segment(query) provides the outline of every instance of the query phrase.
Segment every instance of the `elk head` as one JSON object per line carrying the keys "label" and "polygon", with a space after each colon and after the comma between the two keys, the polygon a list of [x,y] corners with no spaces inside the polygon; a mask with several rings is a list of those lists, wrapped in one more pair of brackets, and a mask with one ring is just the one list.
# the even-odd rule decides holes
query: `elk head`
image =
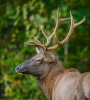
{"label": "elk head", "polygon": [[[48,51],[53,50],[59,47],[65,42],[68,40],[74,29],[74,28],[85,21],[85,17],[84,19],[77,23],[74,23],[73,18],[71,12],[70,13],[70,18],[66,18],[62,19],[59,18],[59,8],[57,11],[57,19],[55,28],[53,33],[49,36],[47,36],[44,32],[42,28],[41,29],[41,30],[43,34],[46,38],[47,40],[46,45],[43,41],[43,44],[38,40],[34,37],[36,41],[37,42],[33,41],[30,41],[25,43],[25,45],[30,46],[37,46],[41,47],[40,51],[39,49],[36,49],[38,53],[38,54],[29,60],[20,65],[16,67],[16,71],[19,73],[28,74],[30,74],[37,77],[44,77],[49,71],[53,69],[54,66],[55,68],[54,64],[55,65],[59,62],[55,55],[52,53]],[[61,21],[64,21],[69,19],[71,19],[71,24],[70,29],[66,37],[63,41],[59,42],[59,41],[56,36],[56,32]],[[53,36],[55,36],[56,42],[57,40],[57,45],[47,48],[48,44],[49,46],[50,41]],[[62,65],[61,68],[62,70]]]}
{"label": "elk head", "polygon": [[45,50],[41,49],[39,50],[37,51],[39,51],[37,55],[33,57],[29,60],[18,66],[17,66],[16,70],[18,73],[29,74],[30,74],[39,78],[43,77],[41,78],[43,78],[52,67],[53,64],[54,66],[57,62],[57,58],[54,56],[55,55],[50,52],[46,52]]}

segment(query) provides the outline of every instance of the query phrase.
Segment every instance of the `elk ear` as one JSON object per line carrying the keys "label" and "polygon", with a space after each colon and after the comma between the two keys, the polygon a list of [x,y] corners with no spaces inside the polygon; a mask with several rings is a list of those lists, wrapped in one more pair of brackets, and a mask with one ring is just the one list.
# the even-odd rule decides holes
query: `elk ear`
{"label": "elk ear", "polygon": [[40,51],[36,46],[36,52],[39,53]]}
{"label": "elk ear", "polygon": [[50,53],[46,52],[44,54],[45,56],[45,60],[48,62],[53,62],[55,59],[54,55]]}

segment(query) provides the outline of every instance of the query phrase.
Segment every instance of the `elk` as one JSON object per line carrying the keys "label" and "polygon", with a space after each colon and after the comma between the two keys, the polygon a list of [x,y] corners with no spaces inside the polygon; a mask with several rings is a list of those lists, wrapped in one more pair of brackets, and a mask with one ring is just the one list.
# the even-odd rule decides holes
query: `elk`
{"label": "elk", "polygon": [[[16,70],[16,72],[24,74],[29,74],[33,76],[37,77],[38,82],[42,90],[45,95],[45,97],[49,100],[90,100],[90,72],[86,72],[81,74],[78,70],[73,68],[71,69],[64,69],[61,64],[60,65],[58,58],[52,53],[48,51],[56,49],[58,48],[64,43],[68,40],[73,31],[75,27],[81,24],[85,21],[85,17],[79,22],[78,23],[74,23],[72,15],[70,11],[70,18],[66,18],[63,19],[59,18],[59,8],[57,11],[57,19],[55,28],[53,32],[50,36],[47,36],[44,32],[42,28],[41,29],[41,30],[43,34],[47,40],[46,45],[44,42],[42,43],[37,39],[34,37],[36,41],[31,41],[24,43],[28,46],[38,46],[42,48],[40,50],[37,48],[36,47],[37,54],[29,60],[17,66],[15,70]],[[60,42],[59,41],[56,35],[56,32],[59,26],[60,22],[67,20],[69,20],[70,19],[71,21],[70,29],[65,39]],[[50,41],[54,35],[57,42],[57,44],[56,45],[51,47],[46,47],[49,45]]]}

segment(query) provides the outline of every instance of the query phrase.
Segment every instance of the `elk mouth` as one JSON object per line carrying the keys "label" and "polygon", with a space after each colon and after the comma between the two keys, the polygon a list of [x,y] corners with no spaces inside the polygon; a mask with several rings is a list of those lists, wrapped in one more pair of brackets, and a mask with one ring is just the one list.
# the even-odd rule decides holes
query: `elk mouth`
{"label": "elk mouth", "polygon": [[17,66],[15,69],[16,72],[20,74],[27,74],[26,69],[22,70],[21,71],[20,67]]}
{"label": "elk mouth", "polygon": [[22,74],[28,74],[30,73],[26,72],[26,70],[22,71],[16,70],[17,73]]}

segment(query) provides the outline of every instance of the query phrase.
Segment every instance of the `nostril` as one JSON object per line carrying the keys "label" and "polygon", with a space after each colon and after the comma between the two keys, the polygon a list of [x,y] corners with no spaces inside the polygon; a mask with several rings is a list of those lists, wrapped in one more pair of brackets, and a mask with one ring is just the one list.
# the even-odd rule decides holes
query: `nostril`
{"label": "nostril", "polygon": [[18,65],[15,70],[19,70],[20,68]]}

